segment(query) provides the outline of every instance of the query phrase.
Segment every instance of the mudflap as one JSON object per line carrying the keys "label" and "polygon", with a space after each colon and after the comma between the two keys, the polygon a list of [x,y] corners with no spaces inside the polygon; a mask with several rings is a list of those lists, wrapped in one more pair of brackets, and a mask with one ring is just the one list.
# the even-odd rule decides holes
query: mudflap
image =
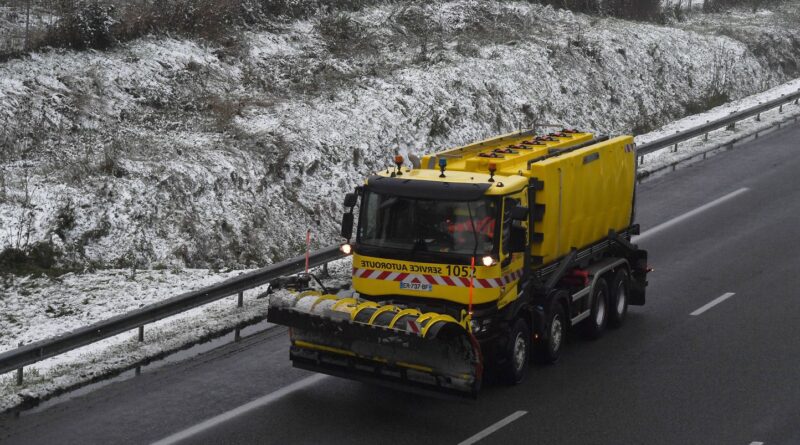
{"label": "mudflap", "polygon": [[[388,306],[327,298],[326,309],[321,309],[315,302],[310,309],[271,304],[267,318],[269,322],[290,327],[291,350],[290,357],[295,367],[340,377],[372,383],[421,394],[450,398],[476,398],[482,381],[483,364],[479,342],[462,324],[446,315],[419,312],[413,309]],[[321,302],[327,296],[319,296]]]}
{"label": "mudflap", "polygon": [[648,284],[647,279],[648,267],[648,256],[646,250],[637,249],[634,253],[631,263],[632,265],[631,282],[629,304],[631,305],[640,306],[645,304],[646,300],[646,288]]}

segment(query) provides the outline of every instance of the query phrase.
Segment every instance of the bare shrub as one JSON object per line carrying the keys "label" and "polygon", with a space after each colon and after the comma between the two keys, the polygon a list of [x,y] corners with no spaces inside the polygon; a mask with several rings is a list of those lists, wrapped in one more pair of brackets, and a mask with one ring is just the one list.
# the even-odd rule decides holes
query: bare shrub
{"label": "bare shrub", "polygon": [[59,210],[56,216],[55,226],[52,232],[63,241],[66,241],[69,231],[75,227],[76,218],[74,205],[71,200],[67,200]]}
{"label": "bare shrub", "polygon": [[730,96],[728,92],[711,90],[707,92],[702,96],[683,105],[687,115],[691,115],[701,113],[709,110],[713,108],[724,104],[730,101]]}
{"label": "bare shrub", "polygon": [[268,108],[274,104],[268,101],[250,97],[234,97],[215,94],[209,94],[202,101],[214,120],[214,126],[216,131],[223,132],[230,129],[236,117],[240,115],[248,107],[259,107]]}
{"label": "bare shrub", "polygon": [[656,20],[663,14],[661,0],[605,0],[603,6],[607,14],[628,19],[641,20]]}
{"label": "bare shrub", "polygon": [[[59,18],[47,27],[32,30],[26,42],[28,51],[48,47],[63,47],[75,49],[106,49],[118,43],[149,35],[179,35],[202,38],[225,44],[247,27],[263,25],[273,20],[302,19],[311,17],[319,13],[333,14],[338,11],[355,11],[368,6],[387,2],[383,0],[155,0],[144,2],[113,2],[109,0],[76,0],[57,3],[56,10],[47,12]],[[17,57],[24,53],[17,47],[0,47],[0,58]]]}
{"label": "bare shrub", "polygon": [[601,12],[599,0],[541,0],[540,3],[552,6],[558,8],[571,10],[576,12],[591,13],[595,14]]}
{"label": "bare shrub", "polygon": [[172,32],[184,35],[194,36],[216,41],[238,29],[248,21],[253,19],[248,12],[252,10],[246,7],[250,2],[238,0],[158,0],[140,9],[133,7],[126,8],[120,19],[120,23],[116,30],[120,40],[129,40],[150,34],[162,34],[166,32]]}
{"label": "bare shrub", "polygon": [[716,12],[736,7],[745,7],[750,8],[755,12],[760,8],[779,3],[779,0],[706,0],[703,5],[703,10],[706,12]]}
{"label": "bare shrub", "polygon": [[107,5],[96,2],[77,1],[72,8],[67,10],[55,26],[46,31],[37,46],[67,47],[77,49],[85,49],[89,48],[100,49],[110,48],[116,41],[112,27],[118,21],[114,18],[115,10],[114,5]]}
{"label": "bare shrub", "polygon": [[334,54],[346,54],[351,55],[355,52],[363,51],[372,47],[371,36],[366,27],[346,14],[340,12],[323,16],[316,25],[318,31],[325,41],[330,52]]}
{"label": "bare shrub", "polygon": [[661,0],[541,0],[540,3],[552,5],[551,6],[585,13],[607,15],[629,19],[640,20],[654,20],[660,18],[662,14]]}
{"label": "bare shrub", "polygon": [[215,95],[212,95],[206,99],[208,108],[214,119],[217,131],[224,131],[230,126],[236,116],[238,116],[242,109],[242,105],[240,101]]}
{"label": "bare shrub", "polygon": [[122,150],[122,143],[119,139],[115,139],[112,143],[104,145],[103,148],[102,157],[96,169],[101,173],[119,178],[124,176],[128,173],[120,164],[120,158]]}
{"label": "bare shrub", "polygon": [[457,43],[455,47],[455,51],[465,57],[470,57],[474,58],[480,56],[480,47],[476,43],[470,42],[465,39],[458,39]]}

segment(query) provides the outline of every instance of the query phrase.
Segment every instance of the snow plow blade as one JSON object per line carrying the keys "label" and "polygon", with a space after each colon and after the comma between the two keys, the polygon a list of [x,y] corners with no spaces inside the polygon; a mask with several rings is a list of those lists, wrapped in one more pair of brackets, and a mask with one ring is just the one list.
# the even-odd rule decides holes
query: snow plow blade
{"label": "snow plow blade", "polygon": [[305,292],[295,296],[272,296],[267,318],[269,322],[290,327],[290,357],[295,367],[340,377],[368,382],[428,395],[464,398],[476,398],[482,378],[482,368],[480,346],[472,335],[464,326],[468,325],[466,321],[459,321],[448,315],[391,305],[380,305],[374,302]]}

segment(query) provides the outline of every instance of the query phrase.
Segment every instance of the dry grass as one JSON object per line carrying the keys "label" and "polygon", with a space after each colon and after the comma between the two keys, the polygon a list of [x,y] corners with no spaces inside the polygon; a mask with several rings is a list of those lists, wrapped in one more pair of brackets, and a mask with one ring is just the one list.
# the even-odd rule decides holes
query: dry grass
{"label": "dry grass", "polygon": [[[106,49],[120,43],[148,35],[177,35],[210,40],[224,45],[241,30],[275,21],[307,18],[319,13],[329,14],[338,11],[354,11],[370,5],[391,2],[390,0],[157,0],[142,2],[117,2],[109,0],[78,0],[59,3],[47,12],[59,18],[54,23],[40,28],[31,29],[26,41],[28,50],[36,50],[48,47],[79,49]],[[25,54],[18,45],[0,45],[0,60]]]}

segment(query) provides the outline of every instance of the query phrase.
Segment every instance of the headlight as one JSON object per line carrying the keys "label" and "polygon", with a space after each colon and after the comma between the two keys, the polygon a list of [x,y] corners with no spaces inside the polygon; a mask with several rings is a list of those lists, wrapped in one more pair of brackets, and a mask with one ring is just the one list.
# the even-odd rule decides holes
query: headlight
{"label": "headlight", "polygon": [[347,243],[340,246],[340,251],[346,255],[350,255],[352,252],[352,247],[351,245]]}
{"label": "headlight", "polygon": [[490,256],[484,256],[481,260],[482,264],[487,267],[491,266],[496,263],[495,262],[494,258]]}

